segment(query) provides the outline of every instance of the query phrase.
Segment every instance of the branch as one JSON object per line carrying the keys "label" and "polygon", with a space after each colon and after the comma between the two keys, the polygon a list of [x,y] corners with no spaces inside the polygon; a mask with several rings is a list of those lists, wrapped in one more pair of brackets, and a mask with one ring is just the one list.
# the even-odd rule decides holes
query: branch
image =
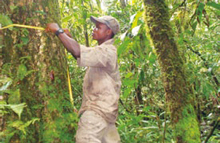
{"label": "branch", "polygon": [[185,5],[186,4],[186,0],[182,0],[184,1],[178,6],[172,10],[171,14],[172,16],[174,12],[179,8]]}
{"label": "branch", "polygon": [[178,6],[181,7],[186,3],[186,0],[185,0]]}
{"label": "branch", "polygon": [[214,126],[205,140],[205,142],[203,143],[207,143],[209,139],[213,134],[214,131],[217,127],[219,123],[219,122],[218,120]]}
{"label": "branch", "polygon": [[127,112],[131,113],[131,111],[127,109],[121,99],[119,99],[120,102]]}

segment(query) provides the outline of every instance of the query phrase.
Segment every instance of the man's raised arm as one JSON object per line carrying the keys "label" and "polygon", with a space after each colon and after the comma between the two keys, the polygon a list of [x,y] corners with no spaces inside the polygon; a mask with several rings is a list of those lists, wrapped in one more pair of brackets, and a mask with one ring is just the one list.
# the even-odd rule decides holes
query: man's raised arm
{"label": "man's raised arm", "polygon": [[70,52],[74,57],[76,59],[80,57],[80,46],[75,40],[71,38],[71,36],[70,32],[66,29],[64,30],[59,27],[57,23],[49,23],[48,25],[47,23],[46,31],[49,32],[55,33],[59,38],[68,52]]}

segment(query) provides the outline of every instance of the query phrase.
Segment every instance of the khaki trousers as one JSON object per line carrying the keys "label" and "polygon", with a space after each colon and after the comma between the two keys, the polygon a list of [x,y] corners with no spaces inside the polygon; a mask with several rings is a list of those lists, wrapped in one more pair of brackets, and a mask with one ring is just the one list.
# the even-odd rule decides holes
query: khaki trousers
{"label": "khaki trousers", "polygon": [[83,113],[78,124],[78,129],[76,135],[76,143],[120,143],[120,137],[119,135],[116,127],[115,124],[109,123],[99,115],[96,112],[88,110]]}

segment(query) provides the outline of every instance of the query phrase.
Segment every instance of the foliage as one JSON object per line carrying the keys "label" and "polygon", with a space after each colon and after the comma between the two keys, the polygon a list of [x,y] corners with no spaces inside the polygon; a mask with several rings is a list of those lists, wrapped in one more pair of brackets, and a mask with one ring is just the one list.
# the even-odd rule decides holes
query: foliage
{"label": "foliage", "polygon": [[[0,134],[0,135],[4,142],[9,142],[11,137],[15,135],[16,134],[20,134],[20,135],[25,137],[25,134],[26,136],[28,126],[35,123],[37,121],[39,121],[39,118],[34,118],[26,122],[23,122],[21,119],[21,115],[23,111],[24,108],[28,106],[24,103],[18,104],[8,104],[4,101],[1,101],[0,108],[0,115],[2,116],[13,115],[12,111],[19,117],[12,121],[9,121],[8,126],[9,127]],[[0,89],[0,94],[6,93],[11,95],[13,99],[11,100],[18,98],[16,97],[20,97],[20,94],[19,89],[13,91],[7,88],[12,84],[12,79],[6,77],[2,77],[1,75],[0,82],[2,85],[2,87]]]}
{"label": "foliage", "polygon": [[[1,141],[6,142],[51,142],[55,141],[62,142],[67,142],[74,139],[74,135],[76,131],[78,118],[76,113],[72,110],[74,109],[69,100],[67,84],[65,76],[66,62],[64,55],[64,50],[59,50],[59,42],[49,34],[31,29],[14,28],[9,30],[7,29],[0,32],[4,32],[2,50],[4,52],[1,71],[1,78],[7,77],[8,82],[0,84],[1,90],[0,96],[3,101],[1,104],[1,111],[2,116],[0,117],[1,123]],[[11,21],[14,23],[21,23],[31,25],[38,25],[45,26],[44,23],[48,23],[50,19],[48,18],[57,17],[53,20],[60,18],[54,14],[46,12],[49,8],[55,9],[56,3],[51,4],[52,0],[48,1],[42,1],[38,3],[27,2],[21,1],[18,4],[17,1],[11,2],[5,0],[1,2],[5,11],[3,18],[8,20],[8,23],[3,23],[4,26]],[[45,19],[47,13],[48,19]]]}

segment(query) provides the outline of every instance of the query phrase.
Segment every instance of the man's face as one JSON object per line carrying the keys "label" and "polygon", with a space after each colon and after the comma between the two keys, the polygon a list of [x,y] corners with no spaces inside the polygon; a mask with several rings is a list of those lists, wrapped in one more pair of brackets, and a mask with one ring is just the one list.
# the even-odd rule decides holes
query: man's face
{"label": "man's face", "polygon": [[108,35],[108,32],[106,31],[111,30],[107,27],[108,26],[102,23],[97,22],[96,25],[96,26],[93,30],[93,31],[92,35],[94,40],[101,41],[105,39]]}

